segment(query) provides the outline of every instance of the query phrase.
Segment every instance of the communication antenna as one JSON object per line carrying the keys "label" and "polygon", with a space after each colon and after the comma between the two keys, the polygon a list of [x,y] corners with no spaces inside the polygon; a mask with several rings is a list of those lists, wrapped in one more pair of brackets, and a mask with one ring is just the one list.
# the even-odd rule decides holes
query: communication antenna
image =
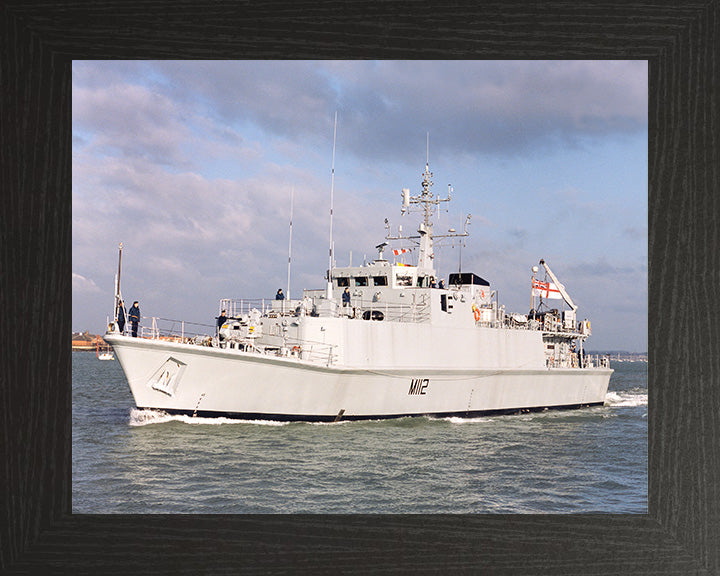
{"label": "communication antenna", "polygon": [[290,282],[291,260],[292,235],[293,215],[294,189],[294,184],[291,191],[290,217],[289,224],[289,239],[288,262],[287,285],[286,299],[290,301]]}
{"label": "communication antenna", "polygon": [[332,233],[333,229],[333,212],[334,190],[334,173],[335,155],[336,139],[337,117],[337,110],[335,114],[333,140],[332,164],[331,173],[331,187],[330,210],[329,249],[329,260],[327,284],[327,298],[332,299],[332,279],[333,257],[333,237]]}

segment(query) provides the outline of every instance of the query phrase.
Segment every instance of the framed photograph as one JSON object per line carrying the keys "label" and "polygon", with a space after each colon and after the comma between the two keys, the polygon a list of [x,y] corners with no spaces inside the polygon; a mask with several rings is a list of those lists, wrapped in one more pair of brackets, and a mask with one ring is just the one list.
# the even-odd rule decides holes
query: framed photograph
{"label": "framed photograph", "polygon": [[[686,3],[681,7],[667,8],[644,4],[587,4],[581,7],[558,4],[542,8],[535,5],[466,7],[453,5],[438,13],[395,5],[345,3],[324,13],[283,11],[268,5],[239,7],[219,4],[204,8],[181,4],[169,12],[161,5],[131,4],[82,7],[62,3],[40,7],[11,2],[0,11],[3,89],[0,93],[3,124],[2,188],[9,191],[2,215],[3,242],[2,279],[4,346],[2,399],[5,414],[0,448],[3,520],[0,530],[0,568],[7,573],[155,573],[182,570],[207,573],[252,571],[361,572],[388,570],[395,572],[437,572],[449,569],[507,574],[522,572],[537,574],[622,574],[642,571],[657,574],[715,573],[720,565],[717,542],[718,505],[710,487],[717,484],[718,466],[708,455],[718,452],[713,380],[717,344],[711,314],[714,292],[710,286],[717,264],[707,246],[715,245],[717,209],[713,199],[718,177],[709,160],[717,155],[716,131],[717,117],[717,71],[712,57],[713,39],[718,35],[718,2]],[[589,318],[592,324],[588,345],[597,337],[598,348],[586,352],[615,353],[616,368],[626,364],[621,352],[647,352],[647,384],[645,404],[615,407],[645,413],[647,430],[647,507],[643,510],[641,497],[606,499],[616,486],[612,477],[585,484],[591,491],[571,500],[583,509],[553,508],[553,501],[534,497],[544,490],[537,473],[542,453],[519,459],[530,465],[522,476],[513,475],[513,494],[495,510],[480,509],[477,501],[467,503],[467,493],[484,494],[497,488],[486,483],[458,485],[430,473],[428,462],[451,457],[453,451],[420,434],[452,433],[463,456],[482,450],[478,434],[462,444],[462,434],[485,423],[475,420],[502,418],[529,427],[547,442],[553,425],[542,426],[541,414],[473,417],[461,425],[440,413],[436,419],[400,418],[377,423],[344,421],[346,410],[337,423],[266,426],[233,423],[212,428],[211,437],[225,436],[224,443],[214,446],[224,458],[242,442],[248,446],[254,438],[240,432],[255,430],[259,456],[268,437],[284,445],[290,470],[303,470],[308,445],[287,434],[293,428],[325,439],[334,434],[338,457],[325,469],[335,473],[333,480],[311,471],[313,491],[308,483],[304,503],[291,510],[278,510],[274,503],[283,498],[289,482],[283,462],[266,462],[268,505],[245,510],[208,510],[217,494],[203,491],[212,484],[206,470],[199,468],[183,481],[198,489],[193,501],[200,506],[170,509],[152,508],[158,502],[165,502],[177,487],[169,481],[170,475],[141,482],[137,462],[129,462],[123,473],[98,469],[88,488],[96,490],[99,482],[107,482],[109,500],[92,498],[76,509],[76,492],[83,489],[73,472],[93,461],[107,461],[106,437],[120,430],[115,455],[134,442],[147,453],[161,453],[174,443],[173,433],[203,435],[206,426],[174,421],[130,426],[127,408],[134,400],[128,387],[105,386],[106,380],[88,374],[87,381],[97,384],[82,391],[87,397],[77,404],[73,384],[75,356],[88,354],[88,368],[119,368],[119,360],[100,362],[99,340],[95,352],[72,353],[67,343],[73,331],[103,332],[118,319],[113,278],[117,270],[118,243],[123,241],[122,288],[127,305],[137,300],[140,313],[159,318],[172,318],[159,311],[161,302],[170,313],[188,311],[178,295],[190,286],[205,286],[214,300],[202,298],[204,308],[189,310],[199,322],[216,328],[221,293],[215,275],[249,278],[267,270],[266,278],[231,288],[251,288],[271,300],[281,286],[291,298],[312,284],[298,275],[310,273],[323,289],[323,274],[336,266],[349,268],[379,256],[369,238],[386,235],[384,218],[389,218],[389,236],[400,236],[402,202],[422,194],[425,164],[433,174],[435,198],[450,198],[462,206],[439,216],[444,233],[463,234],[466,215],[471,212],[470,236],[489,241],[491,229],[483,230],[481,215],[501,233],[497,244],[471,245],[469,239],[453,238],[437,254],[446,258],[439,275],[447,282],[457,269],[457,279],[470,278],[466,286],[481,290],[471,274],[488,281],[491,292],[502,281],[501,301],[510,303],[506,310],[520,315],[514,322],[530,321],[529,299],[562,287],[575,304],[591,311],[593,296],[604,290],[625,299]],[[647,321],[645,348],[634,300],[626,300],[625,286],[614,277],[599,286],[583,285],[578,256],[562,252],[559,264],[545,253],[536,256],[521,270],[509,259],[502,271],[480,266],[505,249],[516,254],[537,246],[538,230],[527,222],[528,207],[517,201],[493,214],[493,204],[469,190],[490,189],[497,201],[500,179],[510,173],[506,188],[523,188],[521,179],[532,165],[507,160],[501,173],[499,156],[495,155],[496,166],[486,165],[482,175],[494,177],[493,187],[471,180],[469,170],[459,170],[474,157],[462,155],[461,148],[483,145],[471,139],[481,126],[462,126],[463,117],[458,115],[456,125],[435,128],[424,124],[443,115],[434,109],[426,119],[418,112],[412,132],[396,132],[390,109],[392,90],[364,94],[363,87],[343,83],[338,71],[350,62],[388,72],[385,85],[395,89],[411,86],[394,63],[405,62],[422,70],[422,62],[432,64],[436,74],[442,74],[440,63],[459,58],[477,62],[507,60],[505,70],[515,62],[575,62],[579,67],[601,62],[633,67],[647,63],[647,177],[648,184],[646,232],[636,220],[638,206],[632,205],[627,214],[609,210],[606,227],[625,237],[612,238],[619,250],[612,260],[620,262],[642,248],[642,234],[647,234],[647,282],[637,275],[634,295],[645,293],[649,302],[645,314]],[[290,119],[281,115],[289,113],[268,96],[264,116],[252,116],[241,134],[231,120],[222,131],[224,115],[237,114],[239,87],[225,95],[226,110],[203,89],[203,74],[197,76],[192,90],[172,91],[170,69],[182,70],[185,60],[232,61],[282,61],[298,58],[285,77],[292,82],[294,65],[329,61],[316,77],[308,75],[305,95],[315,96],[318,102],[333,102],[320,88],[345,89],[344,95],[358,95],[356,102],[376,107],[362,113],[384,120],[384,126],[362,123],[363,114],[338,109],[337,134],[332,138],[335,111],[321,105],[316,114],[293,119],[300,131],[292,139],[283,133]],[[366,484],[396,481],[393,465],[407,454],[387,451],[385,460],[343,462],[338,458],[346,452],[345,436],[354,427],[372,426],[383,435],[417,440],[406,449],[420,457],[414,470],[407,468],[409,489],[397,503],[368,498],[362,491],[333,508],[334,494],[326,488],[339,478],[360,487],[357,475],[364,471]],[[232,201],[182,204],[190,174],[198,174],[198,196],[233,192],[236,167],[221,166],[224,155],[244,149],[243,183],[249,185],[248,170],[258,170],[254,177],[258,192],[270,173],[275,195],[265,202],[274,212],[257,209],[249,215],[268,218],[271,227],[260,227],[268,238],[245,237],[245,246],[222,246],[222,234],[233,235],[243,222]],[[194,277],[177,270],[167,286],[149,275],[152,268],[171,272],[178,259],[173,250],[192,236],[188,231],[193,229],[198,239],[216,236],[221,240],[212,258],[188,267]],[[581,106],[570,127],[555,126],[555,136],[566,143],[577,137],[572,126],[598,130],[596,138],[621,129],[623,118],[632,114],[632,98],[618,98],[616,110],[626,111],[608,120],[601,106],[589,114]],[[191,372],[183,358],[174,358],[150,374],[158,394],[176,394]],[[551,196],[564,214],[555,224],[562,231],[573,213],[568,207],[585,199],[578,189],[557,182],[538,192]],[[423,402],[435,387],[431,375],[407,373],[406,396]],[[422,263],[419,244],[392,247],[412,251],[395,255],[394,265],[408,264],[416,273],[404,274],[417,284]],[[302,262],[299,254],[310,254],[313,236],[322,237],[329,228],[328,191],[339,192],[333,199],[334,232],[325,237],[316,263]],[[617,349],[599,335],[619,320],[613,315],[624,307],[626,328],[616,339],[629,343]],[[93,107],[77,108],[79,90],[95,102],[94,110],[112,111],[114,106],[125,105],[123,114],[83,117]],[[631,460],[643,443],[637,434],[629,445],[594,447]],[[516,107],[516,114],[496,118],[496,136],[505,128],[505,145],[513,146],[513,117],[522,116]],[[585,235],[594,237],[602,225],[595,206],[587,206]],[[134,213],[136,220],[113,222],[124,238],[110,237],[105,225],[116,209],[124,216]],[[610,144],[614,155],[643,131],[642,122]],[[562,97],[550,89],[561,82],[548,70],[544,76],[549,97],[545,104],[551,110]],[[76,428],[77,406],[85,406],[96,419],[93,429]],[[376,162],[358,163],[369,137],[387,129],[387,138],[372,138]],[[115,71],[115,79],[106,76],[94,87],[88,75],[81,83],[82,69],[102,69]],[[184,99],[196,99],[196,110],[215,111],[216,115],[200,114],[191,118],[182,115]],[[358,194],[364,187],[388,196],[387,209]],[[619,403],[638,400],[639,391],[609,389]],[[435,108],[444,109],[460,96],[450,84]],[[598,97],[617,79],[611,74],[606,85],[597,84],[581,105]],[[82,307],[94,323],[100,309],[102,326],[75,324]],[[197,456],[180,451],[168,466],[187,466]],[[215,483],[224,472],[230,480],[239,468],[209,470]],[[368,247],[368,254],[348,253],[353,239]],[[196,170],[215,158],[217,172],[205,175]],[[94,258],[100,258],[97,277],[82,268]],[[229,270],[220,270],[211,265],[217,256],[228,258]],[[293,251],[288,251],[290,204],[293,208]],[[538,257],[543,259],[557,279],[537,276],[544,268]],[[81,172],[96,178],[75,189]],[[171,414],[171,418],[194,419],[215,415]],[[519,436],[515,448],[526,450],[531,439]],[[426,90],[421,72],[414,82],[418,93]],[[84,450],[76,451],[75,442],[78,431],[83,434]],[[101,439],[95,454],[86,449],[94,437]],[[124,128],[137,130],[134,138],[120,138]],[[555,457],[569,448],[564,438],[556,448]],[[471,306],[470,324],[486,321],[482,312],[478,321]],[[588,188],[600,185],[588,169]],[[427,509],[411,507],[417,501],[433,503]],[[551,139],[544,141],[544,153],[558,143]],[[372,311],[365,322],[379,325],[386,320],[373,319]],[[92,256],[92,239],[104,249]],[[531,131],[528,125],[514,136],[521,139]],[[149,91],[144,83],[155,83],[164,90]],[[317,171],[303,175],[312,158]],[[282,264],[292,254],[290,275]],[[514,458],[512,444],[501,462]],[[304,196],[312,189],[319,195],[313,201]],[[124,394],[127,404],[118,404],[115,394]],[[250,270],[233,270],[234,263],[242,263]],[[132,339],[131,305],[126,310]],[[118,497],[133,507],[116,507]],[[105,123],[104,130],[93,129],[98,119]],[[105,160],[87,154],[103,150]],[[126,203],[118,208],[110,200],[120,198]],[[505,219],[520,214],[514,227]],[[579,417],[595,407],[574,410]],[[154,68],[147,63],[172,58]],[[217,186],[202,188],[203,180],[210,180]],[[219,250],[240,250],[240,254],[221,254]],[[242,253],[262,246],[264,253]],[[19,327],[28,327],[29,334],[17,334]],[[95,209],[94,215],[82,212],[89,205]],[[536,184],[548,175],[536,172]],[[575,235],[563,243],[581,243]],[[342,309],[342,291],[338,284],[338,302]],[[311,150],[301,150],[304,143],[312,141]],[[540,145],[537,140],[523,143],[527,147]],[[541,119],[534,134],[543,134]],[[414,225],[401,234],[416,234]],[[128,384],[122,371],[118,384]],[[513,508],[524,499],[525,510]],[[272,147],[257,146],[257,142],[272,143]],[[463,132],[469,140],[452,137]],[[242,463],[243,454],[237,453],[236,463]],[[94,195],[108,195],[99,203]],[[314,175],[316,182],[299,178]],[[633,478],[637,489],[642,475]],[[402,155],[402,166],[392,164]],[[184,129],[189,138],[177,138]],[[138,328],[148,327],[141,318]],[[260,464],[254,457],[248,466]],[[385,477],[372,473],[379,468]],[[145,97],[145,107],[136,106]],[[272,142],[263,136],[272,132]],[[539,267],[534,279],[532,266]],[[402,93],[397,99],[409,102]],[[291,165],[297,170],[292,178]]]}

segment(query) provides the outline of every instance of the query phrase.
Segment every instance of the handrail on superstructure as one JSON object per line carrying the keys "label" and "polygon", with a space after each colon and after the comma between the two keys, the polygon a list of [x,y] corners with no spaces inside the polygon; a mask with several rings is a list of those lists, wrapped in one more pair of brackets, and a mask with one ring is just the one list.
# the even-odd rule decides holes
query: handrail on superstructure
{"label": "handrail on superstructure", "polygon": [[351,298],[350,308],[355,310],[355,317],[362,317],[362,314],[369,311],[371,315],[375,311],[383,312],[385,321],[406,322],[414,323],[417,322],[424,322],[430,320],[430,305],[424,298],[423,301],[406,304],[391,303],[387,301],[378,301],[371,299]]}

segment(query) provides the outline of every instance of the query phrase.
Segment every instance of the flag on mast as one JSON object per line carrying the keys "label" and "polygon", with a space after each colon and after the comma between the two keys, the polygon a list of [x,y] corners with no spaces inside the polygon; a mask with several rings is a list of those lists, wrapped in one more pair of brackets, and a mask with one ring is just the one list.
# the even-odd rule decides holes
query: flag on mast
{"label": "flag on mast", "polygon": [[395,256],[406,253],[411,251],[411,249],[401,248],[403,249],[393,249],[393,251],[392,251]]}
{"label": "flag on mast", "polygon": [[534,279],[532,281],[532,292],[533,296],[538,296],[545,299],[563,299],[562,295],[556,285],[551,282],[544,282]]}

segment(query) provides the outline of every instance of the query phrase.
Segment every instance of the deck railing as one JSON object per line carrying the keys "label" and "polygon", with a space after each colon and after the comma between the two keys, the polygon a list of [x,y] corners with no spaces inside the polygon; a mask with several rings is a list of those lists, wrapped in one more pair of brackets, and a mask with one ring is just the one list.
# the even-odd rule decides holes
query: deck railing
{"label": "deck railing", "polygon": [[[254,351],[258,353],[279,356],[293,357],[316,364],[328,366],[337,362],[338,358],[337,349],[335,345],[307,340],[302,340],[287,338],[283,347],[275,347],[257,348],[251,343],[242,343],[226,341],[220,341],[215,333],[215,327],[210,325],[156,317],[141,317],[146,324],[139,326],[138,333],[139,338],[221,348]],[[131,336],[131,328],[127,324],[123,334]]]}
{"label": "deck railing", "polygon": [[[424,301],[406,304],[399,304],[352,297],[349,306],[344,306],[338,302],[337,316],[362,317],[364,313],[368,312],[371,319],[374,313],[381,312],[384,320],[399,322],[424,322],[430,320],[430,305]],[[229,317],[238,317],[248,313],[254,309],[263,315],[294,316],[298,314],[298,308],[304,305],[303,300],[284,300],[280,301],[260,299],[250,300],[222,299],[221,307]],[[304,312],[310,316],[313,310],[309,309]]]}
{"label": "deck railing", "polygon": [[583,357],[583,362],[581,367],[578,352],[571,352],[570,354],[559,359],[551,356],[551,357],[546,358],[546,365],[551,368],[596,368],[600,367],[605,368],[609,368],[609,359],[607,355],[593,354],[594,355],[586,354]]}
{"label": "deck railing", "polygon": [[[138,337],[149,339],[155,339],[182,342],[193,340],[199,337],[210,337],[215,328],[211,325],[156,317],[150,317],[142,316],[140,324],[138,328]],[[126,323],[123,333],[130,336],[133,330],[130,324]]]}

